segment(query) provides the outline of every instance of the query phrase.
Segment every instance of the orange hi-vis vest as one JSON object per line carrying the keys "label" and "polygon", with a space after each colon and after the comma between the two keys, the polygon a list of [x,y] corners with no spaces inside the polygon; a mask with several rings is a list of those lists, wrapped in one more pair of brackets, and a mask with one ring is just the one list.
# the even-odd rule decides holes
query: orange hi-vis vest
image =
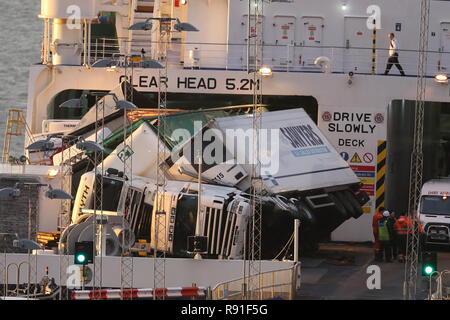
{"label": "orange hi-vis vest", "polygon": [[[396,231],[398,235],[406,235],[408,232],[408,227],[407,218],[403,216],[400,216],[394,224],[394,228]],[[410,220],[409,218],[408,220]]]}
{"label": "orange hi-vis vest", "polygon": [[[403,216],[400,216],[394,224],[394,228],[396,231],[398,235],[407,235],[408,233],[408,228],[411,228],[411,230],[415,230],[412,228],[412,224],[413,222],[411,218]],[[419,224],[419,232],[422,232],[422,226],[423,225]]]}

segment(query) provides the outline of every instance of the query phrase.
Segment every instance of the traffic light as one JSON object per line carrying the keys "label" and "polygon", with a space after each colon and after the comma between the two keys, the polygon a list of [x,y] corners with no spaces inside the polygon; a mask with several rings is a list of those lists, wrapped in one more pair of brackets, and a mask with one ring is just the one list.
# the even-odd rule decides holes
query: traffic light
{"label": "traffic light", "polygon": [[423,252],[422,255],[422,276],[431,276],[436,270],[437,272],[437,253],[435,252]]}
{"label": "traffic light", "polygon": [[86,241],[82,242],[76,242],[75,244],[75,248],[74,263],[77,264],[82,265],[86,265],[90,263],[93,263],[93,242],[91,241]]}

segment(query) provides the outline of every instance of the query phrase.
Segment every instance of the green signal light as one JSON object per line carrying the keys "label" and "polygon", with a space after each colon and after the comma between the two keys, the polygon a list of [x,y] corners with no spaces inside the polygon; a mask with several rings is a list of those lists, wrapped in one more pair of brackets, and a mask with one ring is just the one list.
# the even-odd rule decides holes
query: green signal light
{"label": "green signal light", "polygon": [[76,258],[78,263],[84,263],[86,260],[86,256],[83,254],[78,254]]}
{"label": "green signal light", "polygon": [[424,270],[427,275],[431,275],[434,271],[433,267],[429,266],[426,266]]}

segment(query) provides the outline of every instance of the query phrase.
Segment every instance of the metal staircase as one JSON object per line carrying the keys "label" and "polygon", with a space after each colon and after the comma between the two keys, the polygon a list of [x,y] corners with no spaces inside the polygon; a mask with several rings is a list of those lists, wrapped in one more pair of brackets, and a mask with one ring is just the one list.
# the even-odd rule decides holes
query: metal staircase
{"label": "metal staircase", "polygon": [[[151,55],[151,41],[152,33],[148,31],[140,30],[134,30],[130,32],[130,38],[131,42],[130,47],[130,54],[135,55],[133,54],[140,55],[144,49],[146,57]],[[155,0],[137,0],[132,17],[133,20],[130,25],[138,22],[142,22],[151,17],[153,17],[153,14],[155,6]]]}
{"label": "metal staircase", "polygon": [[3,149],[1,160],[2,163],[8,163],[10,155],[11,141],[13,137],[22,137],[25,133],[30,141],[33,141],[32,135],[31,131],[26,122],[24,111],[19,109],[9,109],[6,123],[5,130]]}

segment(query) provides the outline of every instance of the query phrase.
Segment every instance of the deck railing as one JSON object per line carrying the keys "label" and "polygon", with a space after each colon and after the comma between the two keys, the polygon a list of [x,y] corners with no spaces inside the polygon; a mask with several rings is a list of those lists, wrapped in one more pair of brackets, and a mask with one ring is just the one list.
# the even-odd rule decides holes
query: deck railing
{"label": "deck railing", "polygon": [[259,283],[259,288],[258,292],[251,292],[251,299],[255,300],[264,299],[280,299],[291,300],[295,298],[295,294],[299,284],[298,280],[300,269],[300,264],[295,264],[292,268],[267,272],[256,275],[250,277],[242,278],[220,283],[213,288],[211,294],[213,300],[239,300],[248,299],[246,283]]}
{"label": "deck railing", "polygon": [[445,270],[440,272],[438,271],[433,273],[429,278],[429,284],[428,291],[429,289],[428,300],[450,300],[450,270]]}
{"label": "deck railing", "polygon": [[[372,74],[373,67],[375,67],[375,74],[384,74],[389,56],[389,50],[385,48],[376,48],[376,55],[375,66],[372,61],[373,48],[328,46],[316,46],[312,47],[293,45],[284,46],[265,43],[263,47],[263,58],[262,65],[270,66],[274,72],[314,72],[319,73],[323,72],[320,66],[314,64],[315,59],[320,56],[327,57],[330,61],[331,73],[338,73]],[[183,68],[233,70],[248,70],[247,49],[246,44],[201,43],[187,42],[185,43],[170,43],[168,54],[168,63],[171,68]],[[101,59],[106,58],[123,51],[129,41],[125,39],[115,39],[99,38],[92,41],[90,59],[91,63]],[[450,52],[432,51],[427,51],[428,55],[427,76],[434,76],[439,72],[450,73]],[[399,50],[399,61],[407,76],[416,76],[419,52],[415,50]],[[133,47],[146,44],[152,41],[142,41],[133,40]],[[391,70],[389,75],[399,75],[399,72],[394,65]],[[144,54],[150,58],[151,53]],[[192,54],[195,55],[196,60],[192,59]],[[152,45],[157,45],[157,42],[152,42]]]}

